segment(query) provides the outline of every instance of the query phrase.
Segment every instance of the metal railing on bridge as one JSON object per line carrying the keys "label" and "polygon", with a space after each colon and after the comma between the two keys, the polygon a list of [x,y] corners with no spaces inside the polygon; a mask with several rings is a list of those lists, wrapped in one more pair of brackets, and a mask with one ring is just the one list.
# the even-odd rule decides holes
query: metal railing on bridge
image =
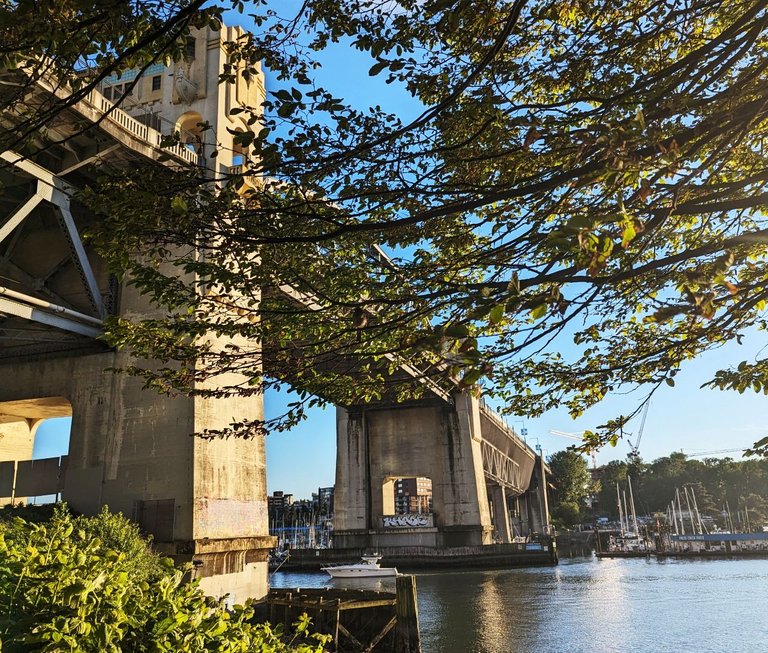
{"label": "metal railing on bridge", "polygon": [[13,503],[20,497],[33,497],[56,496],[63,491],[67,466],[68,456],[64,456],[30,460],[10,461],[0,461],[0,496]]}

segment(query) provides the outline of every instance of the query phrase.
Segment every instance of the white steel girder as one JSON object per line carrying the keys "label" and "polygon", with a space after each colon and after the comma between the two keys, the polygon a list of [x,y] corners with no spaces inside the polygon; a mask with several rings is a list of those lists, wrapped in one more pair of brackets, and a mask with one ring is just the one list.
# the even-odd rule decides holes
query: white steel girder
{"label": "white steel girder", "polygon": [[46,201],[55,207],[72,252],[72,259],[76,266],[98,318],[55,304],[40,300],[34,296],[0,287],[0,312],[94,338],[101,335],[101,321],[106,315],[103,300],[92,268],[70,210],[70,197],[76,189],[52,172],[12,151],[0,152],[1,159],[36,179],[36,192],[0,226],[0,242],[4,242],[41,202]]}
{"label": "white steel girder", "polygon": [[86,336],[96,338],[102,334],[101,326],[91,323],[90,326],[84,318],[90,317],[46,302],[47,306],[34,306],[30,300],[37,299],[18,293],[13,293],[17,296],[11,297],[5,295],[11,291],[5,288],[0,287],[0,312]]}

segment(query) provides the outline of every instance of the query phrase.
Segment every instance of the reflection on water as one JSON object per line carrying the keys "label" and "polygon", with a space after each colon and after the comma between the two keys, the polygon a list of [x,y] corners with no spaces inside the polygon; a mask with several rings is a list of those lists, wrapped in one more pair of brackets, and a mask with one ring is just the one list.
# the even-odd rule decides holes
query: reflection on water
{"label": "reflection on water", "polygon": [[[418,574],[417,583],[423,653],[655,653],[678,652],[715,653],[763,653],[768,650],[768,560],[686,560],[622,559],[572,559],[550,568]],[[322,574],[278,572],[271,581],[274,587],[302,587],[343,586]],[[362,587],[393,590],[394,579],[352,579]]]}

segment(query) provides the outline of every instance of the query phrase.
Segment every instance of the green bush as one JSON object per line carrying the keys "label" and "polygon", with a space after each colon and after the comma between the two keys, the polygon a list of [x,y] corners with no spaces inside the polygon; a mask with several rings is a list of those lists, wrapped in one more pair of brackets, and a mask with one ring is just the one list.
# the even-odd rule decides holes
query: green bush
{"label": "green bush", "polygon": [[4,653],[37,651],[118,652],[180,652],[217,651],[223,653],[320,653],[327,637],[308,634],[309,619],[305,617],[296,624],[296,632],[287,643],[279,631],[249,622],[254,612],[248,606],[237,606],[230,612],[202,593],[195,583],[183,583],[184,571],[175,568],[170,560],[155,556],[133,526],[122,517],[104,512],[95,518],[73,517],[61,506],[46,523],[34,524],[17,517],[0,523],[0,650]]}
{"label": "green bush", "polygon": [[569,528],[581,521],[581,511],[580,507],[577,503],[565,501],[558,504],[552,511],[552,517],[556,527],[561,527]]}
{"label": "green bush", "polygon": [[87,517],[81,516],[74,520],[75,528],[82,528],[89,537],[99,539],[103,547],[125,554],[127,563],[131,566],[130,574],[134,582],[148,581],[162,577],[167,571],[167,566],[161,557],[152,551],[146,539],[141,533],[137,525],[127,519],[121,514],[113,514],[109,512],[108,507],[104,506],[101,512],[96,517]]}

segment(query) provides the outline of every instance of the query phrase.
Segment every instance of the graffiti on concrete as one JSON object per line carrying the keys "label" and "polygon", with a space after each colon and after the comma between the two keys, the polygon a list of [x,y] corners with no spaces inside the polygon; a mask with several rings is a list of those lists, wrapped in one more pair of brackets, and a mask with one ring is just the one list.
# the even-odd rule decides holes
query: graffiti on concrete
{"label": "graffiti on concrete", "polygon": [[383,517],[383,528],[417,528],[430,527],[433,525],[432,514],[402,514],[404,515],[386,516]]}

